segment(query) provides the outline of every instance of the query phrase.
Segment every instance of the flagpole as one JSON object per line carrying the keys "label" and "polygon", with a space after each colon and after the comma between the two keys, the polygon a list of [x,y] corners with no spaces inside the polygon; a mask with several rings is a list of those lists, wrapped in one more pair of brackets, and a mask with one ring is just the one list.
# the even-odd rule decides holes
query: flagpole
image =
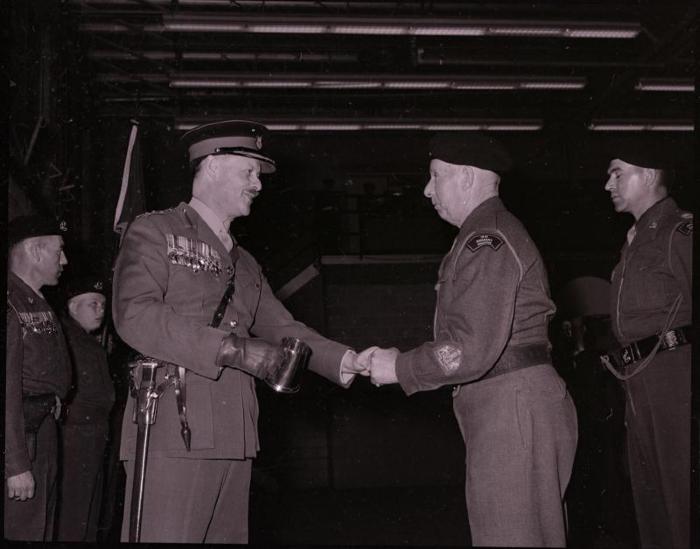
{"label": "flagpole", "polygon": [[125,228],[119,228],[120,218],[122,213],[131,175],[131,171],[133,152],[138,133],[139,123],[136,119],[129,120],[132,124],[122,176],[120,191],[115,212],[113,226],[113,230],[120,234],[120,242]]}

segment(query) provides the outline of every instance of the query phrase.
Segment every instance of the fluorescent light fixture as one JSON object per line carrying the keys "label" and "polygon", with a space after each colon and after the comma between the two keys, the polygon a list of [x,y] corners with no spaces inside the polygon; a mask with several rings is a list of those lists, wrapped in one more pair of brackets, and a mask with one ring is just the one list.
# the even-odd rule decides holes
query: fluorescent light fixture
{"label": "fluorescent light fixture", "polygon": [[320,81],[315,81],[313,85],[315,88],[338,89],[362,89],[381,88],[383,83],[375,81],[326,81],[322,80]]}
{"label": "fluorescent light fixture", "polygon": [[398,89],[443,89],[451,87],[452,83],[448,81],[412,81],[409,80],[405,81],[387,81],[383,83],[383,88]]}
{"label": "fluorescent light fixture", "polygon": [[204,74],[200,73],[179,73],[170,80],[170,88],[208,88],[219,89],[244,87],[249,88],[283,88],[346,89],[383,89],[486,90],[579,90],[584,88],[587,82],[585,77],[560,78],[506,77],[464,77],[446,76],[442,78],[413,78],[390,75],[379,75],[363,77],[354,75],[337,75],[320,77],[310,74],[289,74],[279,79],[273,77],[267,78],[252,74],[227,75],[223,73]]}
{"label": "fluorescent light fixture", "polygon": [[[265,121],[264,117],[255,117],[271,130],[276,131],[419,131],[537,131],[542,129],[542,121],[537,119],[511,120],[437,121],[417,121],[398,122],[387,120],[357,119],[313,120],[288,121],[276,120]],[[184,120],[176,123],[175,128],[179,130],[188,130],[211,120]]]}
{"label": "fluorescent light fixture", "polygon": [[637,26],[637,28],[606,28],[598,28],[565,29],[564,37],[575,38],[608,39],[632,39],[637,37],[641,30],[641,28]]}
{"label": "fluorescent light fixture", "polygon": [[641,31],[639,23],[623,22],[616,23],[593,21],[534,21],[458,19],[454,17],[446,18],[392,17],[367,17],[345,16],[328,17],[308,16],[289,16],[276,18],[267,14],[261,16],[247,15],[163,14],[161,24],[128,25],[119,23],[108,23],[90,22],[81,24],[79,28],[84,32],[128,32],[133,29],[154,32],[233,33],[324,34],[394,36],[400,35],[413,36],[469,36],[571,38],[614,39],[634,39]]}
{"label": "fluorescent light fixture", "polygon": [[649,78],[641,78],[635,87],[636,90],[645,91],[670,92],[695,92],[695,83],[690,79]]}
{"label": "fluorescent light fixture", "polygon": [[559,80],[554,79],[546,80],[542,80],[524,81],[518,85],[518,89],[547,90],[575,90],[584,88],[586,84],[586,78],[571,78]]}
{"label": "fluorescent light fixture", "polygon": [[252,80],[248,81],[241,81],[241,87],[258,88],[307,88],[312,86],[313,82],[303,81],[271,81],[261,80],[259,81]]}
{"label": "fluorescent light fixture", "polygon": [[618,120],[594,120],[589,124],[588,129],[592,131],[623,132],[655,131],[678,132],[690,132],[694,131],[694,124],[684,121],[674,121],[632,120],[628,121]]}

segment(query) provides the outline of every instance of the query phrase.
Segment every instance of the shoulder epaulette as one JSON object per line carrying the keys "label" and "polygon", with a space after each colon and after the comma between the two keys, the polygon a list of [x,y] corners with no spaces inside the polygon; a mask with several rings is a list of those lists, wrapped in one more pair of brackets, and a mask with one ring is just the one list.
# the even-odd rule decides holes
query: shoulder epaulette
{"label": "shoulder epaulette", "polygon": [[158,210],[154,210],[147,212],[145,212],[137,216],[135,219],[139,219],[144,217],[148,217],[154,215],[160,215],[172,212],[176,210],[176,208],[167,208],[169,209]]}

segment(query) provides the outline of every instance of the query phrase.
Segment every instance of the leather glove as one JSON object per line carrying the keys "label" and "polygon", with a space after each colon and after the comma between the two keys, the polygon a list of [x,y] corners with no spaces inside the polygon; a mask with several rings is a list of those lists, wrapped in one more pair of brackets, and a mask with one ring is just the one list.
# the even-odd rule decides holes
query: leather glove
{"label": "leather glove", "polygon": [[277,367],[283,361],[283,353],[280,347],[273,345],[262,339],[243,338],[232,333],[223,338],[216,359],[217,366],[226,366],[238,369],[250,374],[257,378],[264,379],[270,371]]}

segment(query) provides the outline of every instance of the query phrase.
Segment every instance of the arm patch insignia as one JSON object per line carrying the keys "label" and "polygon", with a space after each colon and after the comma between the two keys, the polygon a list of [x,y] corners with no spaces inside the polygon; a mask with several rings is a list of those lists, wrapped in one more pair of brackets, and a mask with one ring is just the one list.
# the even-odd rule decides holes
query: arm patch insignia
{"label": "arm patch insignia", "polygon": [[681,224],[677,227],[677,231],[686,236],[690,235],[690,234],[693,230],[693,221],[685,221],[687,222]]}
{"label": "arm patch insignia", "polygon": [[499,249],[503,243],[503,239],[494,234],[484,233],[480,234],[476,234],[467,240],[466,244],[470,251],[475,252],[479,249],[486,246],[490,247],[495,250]]}
{"label": "arm patch insignia", "polygon": [[437,347],[434,351],[435,355],[438,361],[445,372],[445,374],[449,374],[456,370],[460,366],[462,350],[461,349],[452,345],[447,344]]}

